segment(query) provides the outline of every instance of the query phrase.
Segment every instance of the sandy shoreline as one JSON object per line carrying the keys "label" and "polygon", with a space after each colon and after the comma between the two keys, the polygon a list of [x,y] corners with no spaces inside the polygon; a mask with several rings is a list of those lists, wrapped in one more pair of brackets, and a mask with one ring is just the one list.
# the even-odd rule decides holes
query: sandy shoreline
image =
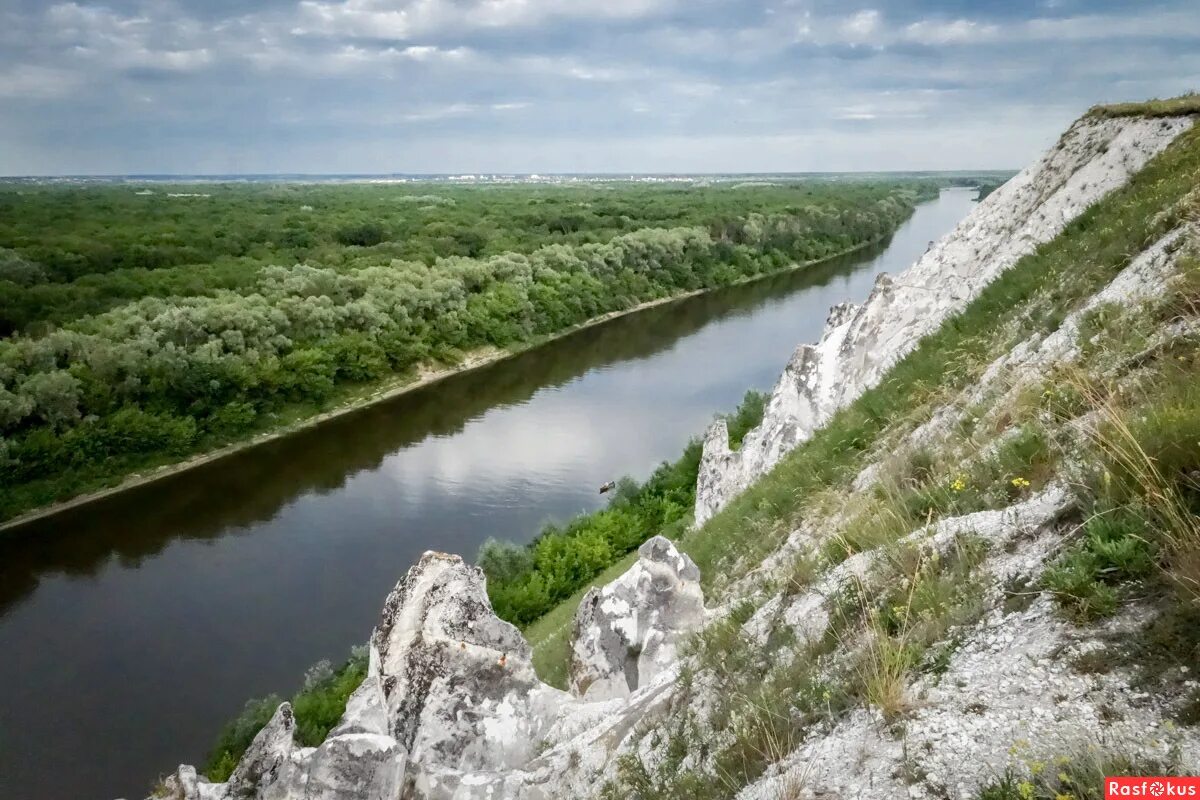
{"label": "sandy shoreline", "polygon": [[142,473],[132,473],[115,486],[90,492],[28,512],[0,523],[0,534],[116,494],[170,477],[243,451],[285,437],[433,384],[450,377],[496,363],[589,328],[654,307],[683,300],[723,288],[750,283],[815,265],[862,250],[886,238],[881,237],[817,260],[797,263],[783,269],[757,275],[720,287],[696,290],[650,301],[597,317],[553,335],[510,350],[486,349],[472,352],[457,366],[419,371],[419,377],[411,381],[386,384],[367,396],[355,398],[339,406],[269,432]]}

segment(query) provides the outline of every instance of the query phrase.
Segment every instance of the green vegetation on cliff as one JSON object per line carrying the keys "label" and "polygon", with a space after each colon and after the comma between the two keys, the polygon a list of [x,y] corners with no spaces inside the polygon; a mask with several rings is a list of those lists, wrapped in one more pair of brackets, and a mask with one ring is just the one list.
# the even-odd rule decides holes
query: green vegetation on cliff
{"label": "green vegetation on cliff", "polygon": [[[695,637],[693,665],[719,684],[720,743],[700,742],[684,715],[677,729],[660,722],[649,736],[664,737],[666,759],[643,762],[635,753],[622,758],[617,778],[600,793],[605,798],[728,800],[853,707],[872,706],[899,731],[916,673],[938,674],[955,648],[946,631],[971,620],[978,594],[968,559],[916,560],[897,540],[931,521],[1012,504],[1056,478],[1069,481],[1080,505],[1064,551],[1043,575],[1043,585],[1012,587],[1010,599],[1017,606],[1048,590],[1067,620],[1082,626],[1135,602],[1145,625],[1113,630],[1109,646],[1074,665],[1081,671],[1130,670],[1139,689],[1183,699],[1170,712],[1183,725],[1200,722],[1200,693],[1186,679],[1200,649],[1196,608],[1200,598],[1200,421],[1200,261],[1194,228],[1162,298],[1127,308],[1100,307],[1086,315],[1075,344],[1082,355],[1069,370],[1045,375],[1045,384],[1014,397],[1000,389],[978,408],[957,406],[995,361],[1018,345],[1048,336],[1152,244],[1182,224],[1200,221],[1200,128],[1187,131],[1128,182],[1072,221],[1059,236],[1018,261],[862,395],[707,523],[678,542],[700,567],[707,596],[733,600],[723,593],[810,518],[829,520],[834,507],[839,531],[813,560],[797,557],[790,592],[802,592],[853,552],[880,552],[883,572],[908,566],[881,584],[903,590],[832,598],[830,632],[791,659],[773,656],[796,643],[781,636],[753,645],[741,628],[756,610],[748,601]],[[1059,770],[1011,771],[980,790],[982,798],[1098,797],[1093,781],[1105,768],[1066,759]],[[893,454],[877,487],[866,492],[850,488],[862,468],[886,455],[912,431],[949,407],[963,413],[949,439],[964,446]],[[835,651],[847,659],[844,668],[821,669]],[[684,760],[699,747],[707,748],[700,768]],[[686,693],[693,677],[686,672],[680,683]],[[1131,764],[1118,755],[1104,763]]]}

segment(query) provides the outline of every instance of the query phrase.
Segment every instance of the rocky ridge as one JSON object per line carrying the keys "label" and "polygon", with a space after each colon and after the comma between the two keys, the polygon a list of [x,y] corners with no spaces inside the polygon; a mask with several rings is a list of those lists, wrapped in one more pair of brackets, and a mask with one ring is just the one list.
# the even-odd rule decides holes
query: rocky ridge
{"label": "rocky ridge", "polygon": [[1071,127],[1052,150],[987,197],[952,232],[932,246],[912,267],[897,276],[880,275],[870,296],[862,305],[844,304],[833,307],[819,343],[799,345],[772,392],[761,424],[745,436],[738,451],[730,450],[724,421],[717,421],[707,430],[695,504],[695,524],[700,526],[830,418],[833,413],[879,382],[886,371],[943,321],[960,310],[1002,272],[1052,238],[1094,202],[1122,184],[1193,124],[1192,117],[1149,119],[1132,117],[1113,119],[1084,118]]}
{"label": "rocky ridge", "polygon": [[[210,783],[185,764],[166,780],[159,796],[180,800],[350,800],[394,800],[399,797],[444,798],[556,797],[569,784],[586,794],[588,771],[600,768],[675,677],[675,642],[705,621],[697,567],[668,540],[655,536],[640,547],[638,562],[620,579],[590,595],[575,620],[573,695],[545,685],[534,674],[529,645],[515,627],[495,616],[487,599],[483,573],[458,557],[428,551],[387,597],[380,621],[370,637],[368,675],[350,699],[342,719],[320,746],[308,749],[295,745],[292,707],[284,702],[254,741],[227,782]],[[566,773],[578,773],[575,785]]]}

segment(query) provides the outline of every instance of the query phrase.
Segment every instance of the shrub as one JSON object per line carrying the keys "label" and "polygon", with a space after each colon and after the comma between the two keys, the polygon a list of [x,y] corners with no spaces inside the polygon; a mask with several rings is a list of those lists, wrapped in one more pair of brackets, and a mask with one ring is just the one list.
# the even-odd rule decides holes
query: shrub
{"label": "shrub", "polygon": [[379,244],[386,240],[388,235],[383,226],[376,222],[369,222],[365,221],[346,226],[338,230],[335,237],[339,243],[349,246],[371,247]]}
{"label": "shrub", "polygon": [[282,701],[277,695],[270,695],[264,698],[248,700],[238,717],[226,725],[218,737],[217,742],[209,757],[203,772],[211,781],[218,782],[227,780],[243,754],[259,731],[267,724]]}
{"label": "shrub", "polygon": [[489,538],[481,546],[476,562],[483,570],[490,584],[511,583],[533,569],[533,556],[528,548],[510,542]]}
{"label": "shrub", "polygon": [[1098,579],[1099,560],[1085,545],[1079,545],[1068,550],[1057,564],[1046,570],[1043,576],[1043,584],[1053,592],[1058,603],[1071,618],[1080,623],[1111,615],[1117,608],[1117,596],[1112,587]]}

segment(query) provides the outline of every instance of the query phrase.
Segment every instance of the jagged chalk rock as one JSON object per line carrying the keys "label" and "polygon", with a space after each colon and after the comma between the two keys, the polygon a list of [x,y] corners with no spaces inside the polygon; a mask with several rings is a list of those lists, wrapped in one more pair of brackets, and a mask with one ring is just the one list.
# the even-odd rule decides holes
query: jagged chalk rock
{"label": "jagged chalk rock", "polygon": [[391,736],[368,733],[346,733],[341,735],[331,735],[317,748],[298,751],[292,761],[281,769],[279,779],[265,790],[264,800],[395,800],[401,796],[407,754]]}
{"label": "jagged chalk rock", "polygon": [[402,792],[407,753],[387,732],[388,726],[379,676],[368,676],[348,700],[346,709],[339,723],[320,746],[293,751],[291,761],[280,770],[278,779],[265,791],[264,800],[395,800]]}
{"label": "jagged chalk rock", "polygon": [[269,722],[255,737],[227,782],[224,798],[234,799],[263,797],[265,790],[277,780],[281,770],[288,761],[294,746],[295,719],[290,703],[284,702],[279,706]]}
{"label": "jagged chalk rock", "polygon": [[[211,792],[207,795],[201,795],[200,782],[195,767],[188,765],[180,765],[174,774],[167,777],[162,783],[158,792],[148,800],[199,800],[203,797],[220,797],[216,792]],[[224,785],[220,784],[220,791],[224,792]]]}
{"label": "jagged chalk rock", "polygon": [[624,575],[602,588],[593,588],[585,596],[575,617],[570,676],[571,692],[590,701],[626,696],[651,682],[676,660],[676,644],[682,635],[699,627],[704,619],[703,595],[699,583],[700,571],[687,555],[680,553],[668,539],[656,535],[639,547],[639,560]]}
{"label": "jagged chalk rock", "polygon": [[380,677],[389,732],[407,752],[419,796],[453,796],[453,787],[464,773],[512,770],[530,761],[560,706],[571,701],[570,695],[542,684],[533,671],[530,647],[515,627],[495,616],[488,601],[482,570],[464,563],[458,556],[427,552],[399,583],[387,599],[380,622],[372,635],[369,675]]}
{"label": "jagged chalk rock", "polygon": [[330,731],[330,736],[364,733],[371,734],[387,734],[389,729],[386,709],[384,703],[380,678],[376,675],[369,675],[351,695],[347,701],[346,709],[338,725]]}

